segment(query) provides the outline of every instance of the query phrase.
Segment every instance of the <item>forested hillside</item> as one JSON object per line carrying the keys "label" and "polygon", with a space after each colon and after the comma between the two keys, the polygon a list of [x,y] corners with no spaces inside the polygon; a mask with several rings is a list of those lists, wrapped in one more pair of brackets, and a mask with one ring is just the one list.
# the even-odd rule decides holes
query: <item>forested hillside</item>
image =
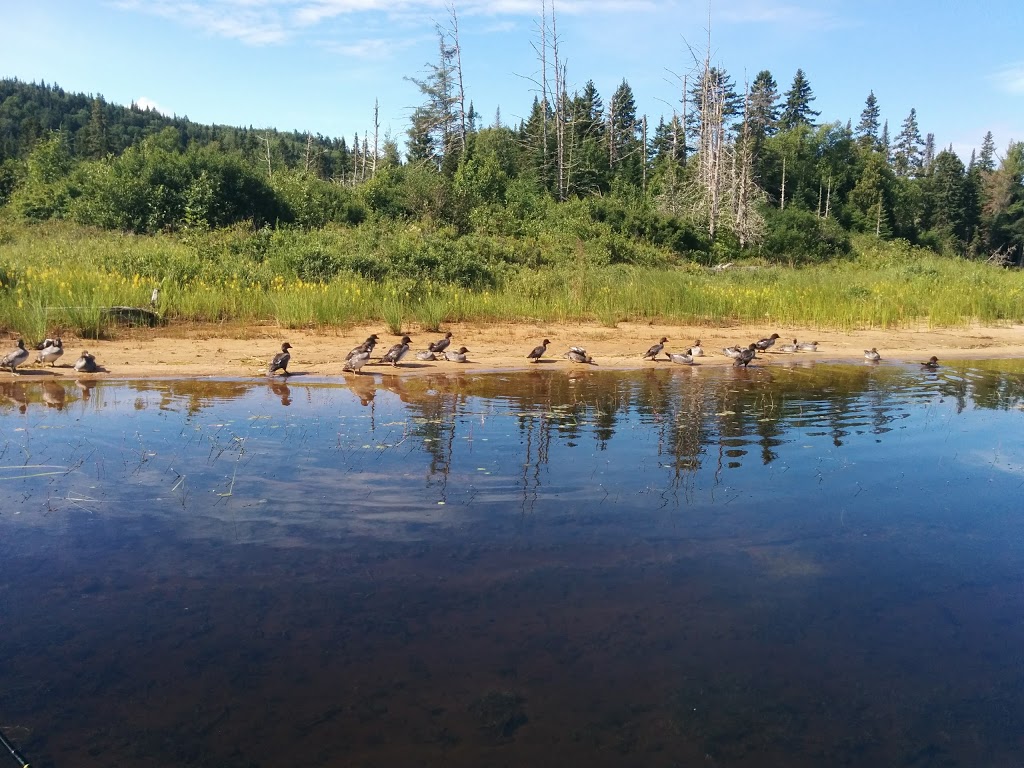
{"label": "forested hillside", "polygon": [[910,242],[944,254],[1020,265],[1024,254],[1024,143],[1012,143],[1000,152],[989,132],[978,155],[966,163],[919,125],[913,108],[898,127],[890,128],[873,93],[851,110],[859,120],[832,121],[818,114],[808,76],[799,69],[785,89],[768,70],[759,73],[748,88],[739,89],[727,73],[706,61],[694,74],[675,114],[655,119],[637,113],[633,92],[626,79],[610,94],[600,95],[592,82],[571,93],[556,73],[518,126],[482,120],[455,84],[462,81],[454,51],[441,31],[441,58],[416,85],[423,103],[413,111],[404,145],[376,130],[347,139],[261,129],[202,125],[137,107],[112,105],[98,95],[70,94],[56,86],[0,80],[0,202],[9,221],[57,220],[137,234],[190,234],[228,227],[320,229],[333,226],[365,228],[376,247],[364,248],[359,258],[327,253],[310,254],[308,273],[325,280],[342,271],[376,277],[411,268],[466,284],[491,283],[500,264],[539,265],[584,257],[587,263],[665,266],[690,261],[709,265],[748,256],[791,265],[844,258],[856,233]]}

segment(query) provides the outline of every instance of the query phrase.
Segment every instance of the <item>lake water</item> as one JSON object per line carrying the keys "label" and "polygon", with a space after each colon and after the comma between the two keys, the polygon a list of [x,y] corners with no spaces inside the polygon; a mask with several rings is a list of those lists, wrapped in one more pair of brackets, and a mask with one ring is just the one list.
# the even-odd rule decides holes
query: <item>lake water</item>
{"label": "lake water", "polygon": [[48,766],[592,766],[1020,766],[1024,764],[1024,370],[1021,361],[973,361],[929,371],[904,365],[765,365],[756,369],[656,367],[636,372],[561,371],[438,377],[363,376],[350,381],[162,380],[89,384],[0,375],[0,726],[36,768]]}

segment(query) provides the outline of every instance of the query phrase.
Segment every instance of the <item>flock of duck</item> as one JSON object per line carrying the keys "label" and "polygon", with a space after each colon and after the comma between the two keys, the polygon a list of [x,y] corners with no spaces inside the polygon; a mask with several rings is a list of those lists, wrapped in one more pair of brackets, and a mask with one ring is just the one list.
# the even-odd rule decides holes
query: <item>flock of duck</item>
{"label": "flock of duck", "polygon": [[[415,359],[423,361],[442,360],[459,363],[468,362],[466,346],[452,348],[451,341],[453,334],[449,331],[441,338],[429,344],[426,349],[415,353]],[[664,351],[666,361],[682,365],[694,365],[695,359],[706,355],[699,339],[684,352],[678,353],[666,351],[667,336],[659,340],[640,356],[645,360],[657,361]],[[780,334],[774,333],[744,347],[739,345],[724,348],[721,353],[734,360],[734,366],[745,367],[761,352],[766,352],[774,346]],[[377,334],[371,334],[366,340],[352,349],[345,358],[343,371],[358,373],[369,363],[379,338]],[[61,338],[48,338],[34,348],[37,353],[36,364],[54,366],[64,353]],[[7,368],[13,375],[28,359],[31,353],[25,346],[23,339],[19,339],[16,348],[0,358],[0,369]],[[400,342],[392,346],[379,357],[378,363],[396,366],[411,352],[411,338],[405,334]],[[269,364],[268,375],[280,372],[287,377],[292,347],[291,343],[285,342]],[[72,368],[79,373],[95,373],[101,370],[94,356],[87,351],[83,351]],[[582,346],[571,346],[563,357],[575,363],[598,365]],[[818,351],[818,342],[798,342],[795,338],[791,344],[779,344],[778,351],[790,353]],[[526,355],[527,360],[536,363],[547,353],[550,340],[546,338]],[[875,347],[864,351],[865,360],[877,363],[882,357]],[[933,370],[938,367],[937,357],[933,356],[921,365]]]}
{"label": "flock of duck", "polygon": [[[36,363],[44,365],[48,362],[53,368],[58,360],[63,356],[64,352],[61,338],[47,338],[33,349],[38,352]],[[30,352],[25,346],[23,338],[17,341],[17,347],[0,358],[0,369],[7,368],[13,373],[17,373],[17,368],[28,360]],[[82,351],[81,355],[74,364],[74,371],[82,373],[96,373],[101,369],[92,354],[87,351]]]}
{"label": "flock of duck", "polygon": [[[446,332],[444,337],[429,344],[426,349],[415,353],[415,358],[424,361],[443,360],[466,363],[468,350],[464,345],[455,350],[451,348],[452,332]],[[667,361],[682,365],[693,365],[696,358],[706,356],[699,338],[684,353],[665,352],[668,337],[661,337],[660,341],[653,345],[642,355],[642,359],[657,361],[663,351]],[[721,353],[734,360],[734,366],[746,368],[759,352],[765,352],[772,348],[780,337],[777,332],[743,347],[738,345],[724,348]],[[366,340],[352,349],[346,357],[342,370],[358,373],[369,363],[379,338],[377,334],[371,334]],[[405,334],[400,342],[392,346],[379,357],[378,363],[396,366],[411,352],[411,338]],[[268,368],[268,376],[279,371],[287,377],[292,345],[284,341],[279,352],[274,356]],[[563,357],[575,363],[598,365],[582,346],[571,346]],[[779,345],[778,352],[818,352],[818,342],[799,342],[795,338],[792,344]],[[525,356],[535,364],[546,354],[551,341],[546,338]],[[882,357],[875,347],[864,351],[865,361],[878,362]],[[938,359],[934,356],[922,364],[925,368],[938,368]]]}

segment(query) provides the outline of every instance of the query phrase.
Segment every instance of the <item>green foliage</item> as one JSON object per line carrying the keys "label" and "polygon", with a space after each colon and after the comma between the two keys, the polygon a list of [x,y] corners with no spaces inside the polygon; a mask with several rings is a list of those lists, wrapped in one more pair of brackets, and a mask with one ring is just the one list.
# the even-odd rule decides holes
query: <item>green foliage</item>
{"label": "green foliage", "polygon": [[825,262],[834,258],[846,256],[852,250],[847,234],[833,218],[822,218],[815,214],[790,206],[782,211],[770,208],[766,213],[767,234],[761,248],[761,253],[772,260],[793,265]]}

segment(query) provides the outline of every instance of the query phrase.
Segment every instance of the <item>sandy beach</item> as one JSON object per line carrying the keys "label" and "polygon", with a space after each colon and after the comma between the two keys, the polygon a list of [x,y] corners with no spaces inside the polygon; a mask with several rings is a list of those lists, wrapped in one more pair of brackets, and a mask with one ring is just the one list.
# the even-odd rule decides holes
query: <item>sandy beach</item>
{"label": "sandy beach", "polygon": [[[376,364],[377,357],[400,339],[381,326],[360,326],[322,331],[281,329],[275,326],[169,326],[153,329],[122,329],[116,339],[100,341],[63,338],[65,353],[55,368],[27,364],[22,370],[24,375],[80,376],[71,369],[83,348],[92,352],[104,370],[96,377],[121,378],[158,377],[245,377],[266,375],[267,364],[285,340],[292,344],[290,373],[320,376],[340,375],[346,353],[373,332],[381,337],[371,362],[361,374],[345,373],[349,377],[376,372],[412,376],[457,369],[463,372],[522,371],[534,366],[525,355],[545,338],[552,341],[540,365],[570,368],[575,365],[563,357],[570,346],[583,346],[601,369],[628,369],[672,363],[643,361],[643,353],[664,336],[668,338],[664,351],[684,352],[699,339],[707,355],[698,361],[703,365],[728,365],[733,362],[721,352],[723,347],[753,342],[774,332],[780,335],[776,348],[795,339],[819,342],[818,352],[787,353],[768,350],[754,364],[770,365],[787,357],[799,356],[822,361],[862,361],[865,348],[877,347],[884,361],[920,362],[935,354],[941,360],[1024,357],[1024,325],[933,329],[926,327],[894,330],[812,331],[800,328],[733,325],[711,327],[623,323],[614,328],[593,324],[450,324],[443,329],[452,332],[452,348],[468,347],[468,363],[422,362],[413,355],[444,334],[411,327],[404,330],[412,338],[411,352],[398,367]],[[7,338],[0,353],[13,349],[17,338]]]}

